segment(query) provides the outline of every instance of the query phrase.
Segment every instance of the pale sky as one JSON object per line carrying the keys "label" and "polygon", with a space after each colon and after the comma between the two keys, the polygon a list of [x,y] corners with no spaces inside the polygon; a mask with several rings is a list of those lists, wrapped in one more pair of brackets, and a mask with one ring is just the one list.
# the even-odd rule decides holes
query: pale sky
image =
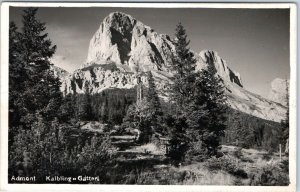
{"label": "pale sky", "polygon": [[[198,53],[204,49],[215,50],[227,63],[230,68],[240,73],[245,88],[248,90],[266,97],[269,93],[271,81],[276,78],[289,78],[289,9],[219,9],[197,8],[186,9],[172,8],[93,8],[40,8],[38,12],[38,18],[46,24],[50,39],[57,45],[57,50],[53,60],[58,66],[71,72],[81,66],[86,59],[87,55],[89,42],[93,35],[99,27],[104,18],[110,13],[116,11],[120,11],[129,14],[152,28],[159,33],[169,34],[173,38],[176,24],[180,21],[186,29],[188,37],[191,41],[190,46],[192,50]],[[22,8],[12,8],[10,10],[10,21],[15,21],[19,27],[21,25]]]}

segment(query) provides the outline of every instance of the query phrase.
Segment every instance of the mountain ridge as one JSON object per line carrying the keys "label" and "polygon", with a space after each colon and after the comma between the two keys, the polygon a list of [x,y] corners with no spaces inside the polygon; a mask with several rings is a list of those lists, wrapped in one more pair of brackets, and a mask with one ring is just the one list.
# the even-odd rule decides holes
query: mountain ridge
{"label": "mountain ridge", "polygon": [[[65,94],[70,93],[83,93],[87,92],[94,93],[98,93],[109,88],[123,88],[127,89],[132,88],[137,84],[136,74],[151,71],[153,74],[154,80],[160,96],[166,100],[168,96],[167,93],[168,85],[171,81],[173,74],[171,66],[172,59],[175,55],[175,48],[174,43],[168,35],[163,35],[159,34],[146,25],[127,14],[118,12],[113,12],[105,18],[91,39],[86,62],[79,68],[62,80],[62,90]],[[215,51],[209,50],[204,50],[194,54],[197,61],[196,66],[196,70],[200,70],[206,67],[209,63],[213,63],[217,70],[217,74],[223,79],[229,104],[232,108],[265,119],[279,122],[285,118],[286,107],[257,95],[254,94],[244,89],[242,79],[240,74],[229,67],[225,60],[220,57]],[[145,75],[141,75],[141,80],[147,87],[147,79]]]}

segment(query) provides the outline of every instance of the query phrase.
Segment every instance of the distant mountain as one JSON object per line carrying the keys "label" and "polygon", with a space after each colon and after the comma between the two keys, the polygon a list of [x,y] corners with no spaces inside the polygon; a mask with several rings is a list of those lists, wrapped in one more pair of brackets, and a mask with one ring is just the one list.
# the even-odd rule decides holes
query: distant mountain
{"label": "distant mountain", "polygon": [[287,106],[288,102],[288,96],[289,84],[289,80],[277,78],[271,82],[271,90],[268,97],[271,100],[281,104],[285,106]]}
{"label": "distant mountain", "polygon": [[[110,14],[104,19],[99,28],[91,39],[86,62],[81,67],[62,79],[62,86],[61,88],[64,93],[83,93],[88,92],[92,93],[97,93],[109,88],[116,88],[129,89],[134,87],[137,83],[136,76],[138,71],[143,82],[147,87],[147,80],[145,72],[152,71],[158,91],[161,97],[167,100],[168,98],[167,92],[168,84],[172,82],[173,73],[171,67],[172,59],[175,55],[174,44],[173,40],[167,35],[159,34],[148,26],[137,20],[129,15],[119,12],[115,12]],[[239,73],[231,69],[227,64],[215,51],[208,50],[204,50],[194,56],[197,60],[196,69],[200,70],[206,67],[208,62],[212,62],[217,70],[217,74],[223,79],[229,104],[232,108],[251,115],[268,120],[280,122],[284,117],[287,107],[283,105],[250,92],[244,89],[241,77]]]}

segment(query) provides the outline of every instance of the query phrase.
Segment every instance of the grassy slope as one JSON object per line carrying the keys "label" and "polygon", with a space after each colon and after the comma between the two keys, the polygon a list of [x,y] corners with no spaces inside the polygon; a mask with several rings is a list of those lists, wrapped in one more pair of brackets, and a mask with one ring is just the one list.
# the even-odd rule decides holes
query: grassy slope
{"label": "grassy slope", "polygon": [[195,162],[188,165],[181,165],[178,167],[173,166],[166,161],[162,161],[163,155],[159,156],[154,156],[154,154],[159,155],[159,151],[151,144],[146,144],[146,145],[134,147],[129,151],[138,154],[134,159],[122,161],[124,164],[119,164],[118,169],[123,176],[118,175],[114,181],[127,184],[156,184],[179,185],[287,185],[288,181],[288,170],[286,165],[287,157],[283,156],[281,162],[278,155],[268,153],[264,151],[255,150],[253,149],[249,150],[231,146],[222,146],[221,150],[224,156],[220,158],[211,158],[204,162]]}

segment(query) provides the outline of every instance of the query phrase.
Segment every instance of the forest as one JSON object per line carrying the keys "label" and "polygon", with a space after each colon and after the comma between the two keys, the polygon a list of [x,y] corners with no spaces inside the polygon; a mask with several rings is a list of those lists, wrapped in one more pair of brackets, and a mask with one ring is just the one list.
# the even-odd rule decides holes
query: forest
{"label": "forest", "polygon": [[[26,183],[53,183],[46,180],[46,176],[56,176],[75,177],[79,175],[96,176],[100,177],[100,181],[76,181],[72,183],[131,184],[198,184],[243,185],[288,185],[288,156],[277,153],[279,144],[285,145],[288,135],[288,118],[280,123],[272,122],[248,115],[230,108],[226,102],[225,88],[212,63],[208,63],[208,67],[196,72],[194,55],[189,48],[189,41],[185,30],[181,22],[176,26],[174,43],[177,56],[173,58],[172,69],[175,74],[169,88],[169,101],[165,102],[158,95],[151,70],[146,73],[149,86],[137,86],[132,89],[108,89],[96,94],[72,94],[62,95],[59,78],[54,76],[51,66],[50,58],[55,54],[56,48],[46,34],[46,24],[37,19],[38,8],[29,8],[24,10],[23,19],[21,28],[11,21],[9,28],[9,162],[8,179],[10,183],[16,183],[11,179],[16,176],[25,177],[35,176],[37,180]],[[136,93],[143,91],[143,97]]]}

